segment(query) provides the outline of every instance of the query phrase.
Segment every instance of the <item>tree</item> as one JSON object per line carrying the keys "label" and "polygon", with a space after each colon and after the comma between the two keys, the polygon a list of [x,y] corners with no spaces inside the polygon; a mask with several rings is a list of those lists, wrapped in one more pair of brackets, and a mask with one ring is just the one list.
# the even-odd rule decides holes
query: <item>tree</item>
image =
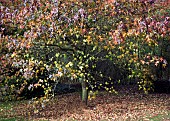
{"label": "tree", "polygon": [[[1,75],[6,78],[4,82],[8,84],[9,80],[14,79],[14,83],[20,83],[18,88],[25,87],[27,83],[31,84],[30,79],[35,77],[39,81],[35,84],[40,84],[44,81],[44,85],[40,85],[45,89],[45,96],[49,97],[48,94],[53,88],[44,86],[49,84],[48,82],[52,80],[57,83],[61,77],[66,77],[71,80],[79,80],[82,84],[82,100],[87,103],[88,91],[89,87],[93,89],[96,83],[96,75],[101,78],[105,78],[104,73],[97,69],[96,63],[105,60],[111,60],[120,70],[124,70],[128,72],[128,78],[137,80],[140,88],[147,92],[151,90],[152,82],[155,78],[155,73],[151,73],[153,69],[155,69],[154,65],[162,63],[163,68],[167,65],[165,57],[159,54],[162,49],[162,45],[160,41],[168,41],[168,25],[169,19],[166,14],[169,14],[169,8],[164,8],[154,1],[135,1],[118,0],[105,2],[101,0],[93,1],[84,1],[70,0],[66,1],[50,0],[46,1],[42,0],[34,0],[30,2],[25,1],[17,6],[2,6],[4,12],[1,16],[1,31],[2,35],[1,50]],[[106,87],[104,88],[110,92],[115,92],[114,87]],[[46,76],[40,79],[39,73],[44,73],[45,69],[47,72]],[[106,84],[111,82],[115,79],[106,77],[108,79]],[[166,15],[159,19],[157,19],[160,15]],[[11,88],[15,88],[13,84]]]}

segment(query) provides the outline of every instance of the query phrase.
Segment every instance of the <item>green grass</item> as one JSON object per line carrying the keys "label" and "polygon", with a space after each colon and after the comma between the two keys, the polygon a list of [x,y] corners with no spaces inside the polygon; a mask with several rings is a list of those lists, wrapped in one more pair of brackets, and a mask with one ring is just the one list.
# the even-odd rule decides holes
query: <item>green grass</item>
{"label": "green grass", "polygon": [[0,109],[6,109],[7,110],[12,108],[15,103],[16,102],[0,102]]}
{"label": "green grass", "polygon": [[0,121],[26,121],[28,120],[24,119],[24,117],[1,117],[0,115]]}
{"label": "green grass", "polygon": [[14,118],[0,118],[0,121],[18,121],[18,119]]}
{"label": "green grass", "polygon": [[1,119],[1,118],[5,118],[9,112],[12,113],[12,111],[14,103],[12,102],[1,102],[0,105],[0,121]]}
{"label": "green grass", "polygon": [[155,116],[148,118],[150,121],[166,121],[170,120],[170,112],[169,110],[168,114],[159,114],[156,116]]}
{"label": "green grass", "polygon": [[10,116],[12,117],[9,116],[12,115],[16,112],[13,110],[13,107],[22,102],[18,101],[9,101],[7,102],[0,102],[0,121],[24,121],[24,119],[22,118],[16,117],[18,118],[15,117]]}
{"label": "green grass", "polygon": [[[13,110],[13,106],[14,107],[21,103],[25,103],[27,101],[22,100],[24,101],[12,101],[4,102],[0,102],[0,121],[33,121],[31,120],[26,119],[23,117],[15,117],[14,114],[15,116],[15,111]],[[38,120],[41,121],[49,121],[47,120]],[[11,114],[11,116],[9,115]],[[9,113],[10,111],[10,114]]]}

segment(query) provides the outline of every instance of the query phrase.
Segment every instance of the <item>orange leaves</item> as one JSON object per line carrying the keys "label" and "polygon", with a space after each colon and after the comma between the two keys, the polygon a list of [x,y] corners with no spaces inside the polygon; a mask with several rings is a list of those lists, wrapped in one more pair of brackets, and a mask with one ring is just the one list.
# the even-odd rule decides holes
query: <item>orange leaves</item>
{"label": "orange leaves", "polygon": [[85,39],[82,41],[89,44],[92,42],[92,37],[89,35],[85,36]]}
{"label": "orange leaves", "polygon": [[131,36],[135,34],[136,30],[134,29],[129,29],[127,33],[128,36]]}
{"label": "orange leaves", "polygon": [[158,46],[158,42],[157,41],[152,39],[153,38],[148,35],[146,35],[145,39],[147,44],[150,46]]}
{"label": "orange leaves", "polygon": [[140,61],[144,66],[145,62],[144,60],[140,60]]}
{"label": "orange leaves", "polygon": [[59,71],[57,72],[59,73],[54,74],[54,77],[59,77],[63,76],[63,73]]}
{"label": "orange leaves", "polygon": [[162,66],[164,69],[167,65],[167,60],[162,57],[155,56],[151,57],[152,56],[149,55],[145,56],[142,60],[141,58],[140,63],[143,65],[148,65],[146,66],[151,65],[153,65],[157,67]]}
{"label": "orange leaves", "polygon": [[91,36],[87,36],[87,43],[90,43],[92,40]]}
{"label": "orange leaves", "polygon": [[150,43],[152,40],[149,36],[148,34],[146,37],[146,42]]}
{"label": "orange leaves", "polygon": [[116,1],[114,0],[106,0],[106,3],[111,4],[109,3],[114,3]]}
{"label": "orange leaves", "polygon": [[105,39],[103,38],[101,38],[103,37],[99,35],[98,37],[100,42],[101,42]]}
{"label": "orange leaves", "polygon": [[[34,111],[36,106],[36,109],[41,109],[41,108],[37,103],[36,105],[29,101],[29,106],[27,101],[25,101],[15,104],[11,104],[13,108],[12,108],[15,113],[6,113],[8,109],[1,107],[5,110],[1,110],[2,113],[6,114],[6,116],[32,118],[32,120],[48,119],[59,120],[78,120],[76,121],[84,120],[88,121],[89,120],[110,120],[114,121],[114,120],[118,121],[135,120],[150,120],[152,119],[169,120],[169,102],[170,98],[168,94],[147,94],[149,95],[144,94],[137,90],[138,87],[130,86],[121,86],[117,87],[121,95],[109,94],[105,92],[100,92],[96,96],[95,100],[90,100],[88,106],[85,106],[80,99],[80,94],[78,93],[73,93],[61,95],[56,96],[56,97],[49,100],[49,102],[48,103],[45,99],[41,99],[45,104],[46,105],[44,109],[36,112]],[[35,117],[36,113],[39,116]]]}
{"label": "orange leaves", "polygon": [[134,23],[134,26],[138,26],[138,18],[135,18],[134,21],[133,25]]}
{"label": "orange leaves", "polygon": [[117,30],[114,31],[110,32],[109,33],[109,34],[112,38],[112,44],[117,45],[117,44],[121,44],[124,40],[127,34],[125,32],[121,33]]}
{"label": "orange leaves", "polygon": [[80,29],[81,34],[83,35],[87,33],[87,30],[85,29]]}

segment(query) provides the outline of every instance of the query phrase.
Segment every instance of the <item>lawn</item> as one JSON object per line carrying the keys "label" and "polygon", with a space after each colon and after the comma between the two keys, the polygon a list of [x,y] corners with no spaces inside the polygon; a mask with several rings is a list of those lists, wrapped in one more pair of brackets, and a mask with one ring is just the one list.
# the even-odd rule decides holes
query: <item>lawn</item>
{"label": "lawn", "polygon": [[63,95],[59,95],[52,99],[46,104],[44,108],[40,108],[38,104],[36,105],[39,111],[35,109],[34,105],[30,104],[30,101],[26,101],[8,102],[0,104],[0,121],[5,121],[28,120],[32,121],[33,120],[37,121],[38,120],[45,121],[50,120],[54,121],[63,120],[73,121],[82,120],[88,120],[95,121],[93,120],[109,121],[107,120],[114,121],[170,121],[170,94],[155,94],[155,93],[147,95],[141,92],[137,91],[137,92],[133,89],[129,88],[124,88],[120,90],[118,95],[105,92],[101,92],[97,95],[95,99],[89,100],[87,106],[81,102],[80,94],[76,92],[76,93],[65,94]]}

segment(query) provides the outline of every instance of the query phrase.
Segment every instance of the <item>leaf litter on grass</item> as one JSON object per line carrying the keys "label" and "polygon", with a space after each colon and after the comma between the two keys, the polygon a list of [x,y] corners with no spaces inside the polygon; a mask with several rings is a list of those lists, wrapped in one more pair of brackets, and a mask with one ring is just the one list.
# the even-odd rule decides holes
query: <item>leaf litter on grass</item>
{"label": "leaf litter on grass", "polygon": [[33,106],[26,104],[27,103],[20,104],[13,108],[16,111],[15,116],[19,116],[31,119],[32,120],[37,120],[44,119],[57,121],[60,120],[83,120],[90,121],[88,120],[94,121],[103,120],[114,121],[112,120],[118,121],[122,121],[126,120],[129,121],[146,120],[146,121],[151,119],[154,117],[161,115],[166,117],[161,120],[165,121],[169,120],[168,115],[169,117],[170,107],[170,95],[168,94],[149,94],[147,95],[140,92],[135,92],[127,91],[130,89],[126,89],[123,91],[118,91],[121,92],[117,95],[106,92],[101,92],[97,95],[95,99],[91,100],[88,101],[88,105],[87,106],[81,102],[80,94],[78,93],[74,93],[56,96],[55,98],[50,100],[44,109],[38,110],[40,111],[36,113],[32,110],[34,110]]}

